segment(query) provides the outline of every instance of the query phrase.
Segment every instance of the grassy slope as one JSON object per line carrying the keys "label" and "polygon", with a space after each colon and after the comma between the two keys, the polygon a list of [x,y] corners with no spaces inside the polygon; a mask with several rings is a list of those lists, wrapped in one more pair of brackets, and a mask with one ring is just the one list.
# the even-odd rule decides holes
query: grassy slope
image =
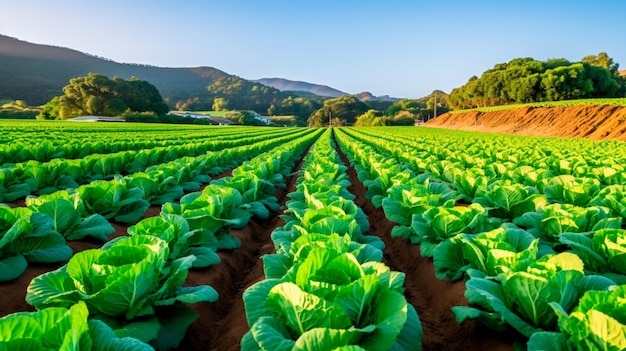
{"label": "grassy slope", "polygon": [[626,98],[597,98],[595,99],[584,99],[574,100],[556,101],[540,102],[521,104],[517,104],[494,106],[471,109],[457,110],[450,111],[451,114],[460,113],[464,113],[472,111],[489,112],[506,110],[524,107],[567,107],[585,105],[612,105],[626,107]]}

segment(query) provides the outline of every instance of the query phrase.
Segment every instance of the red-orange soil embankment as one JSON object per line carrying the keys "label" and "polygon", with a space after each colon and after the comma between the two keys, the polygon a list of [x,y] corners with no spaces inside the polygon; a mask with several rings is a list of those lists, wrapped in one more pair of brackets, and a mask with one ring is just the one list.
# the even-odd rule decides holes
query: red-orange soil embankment
{"label": "red-orange soil embankment", "polygon": [[589,104],[569,107],[522,107],[499,111],[488,112],[472,111],[460,113],[447,113],[427,122],[424,126],[431,127],[472,131],[503,133],[511,134],[576,138],[584,138],[596,140],[611,139],[615,140],[626,141],[626,108],[613,105],[593,105]]}

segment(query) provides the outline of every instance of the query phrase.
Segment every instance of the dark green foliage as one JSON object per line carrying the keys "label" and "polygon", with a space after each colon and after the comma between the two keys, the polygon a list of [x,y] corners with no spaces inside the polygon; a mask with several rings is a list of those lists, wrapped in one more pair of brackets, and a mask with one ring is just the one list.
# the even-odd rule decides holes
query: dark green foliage
{"label": "dark green foliage", "polygon": [[[391,124],[396,125],[412,125],[413,123],[409,123],[407,117],[407,112],[414,116],[415,119],[426,121],[432,118],[436,115],[440,115],[450,110],[448,103],[448,95],[442,91],[436,90],[429,95],[419,99],[405,99],[397,101],[387,108],[384,113],[385,115],[399,121]],[[435,110],[435,102],[437,106]]]}
{"label": "dark green foliage", "polygon": [[344,124],[351,125],[355,123],[357,117],[371,109],[369,105],[359,100],[353,96],[347,95],[324,101],[324,106],[316,111],[308,118],[308,127],[322,127],[328,125],[329,118],[336,119],[339,123]]}
{"label": "dark green foliage", "polygon": [[568,100],[573,99],[623,97],[626,90],[626,81],[618,75],[618,65],[603,52],[596,56],[587,56],[580,62],[570,62],[564,59],[554,59],[546,61],[540,61],[530,58],[517,58],[505,63],[498,64],[483,73],[480,78],[473,76],[464,86],[454,89],[449,97],[450,106],[456,109],[472,108],[519,103]]}
{"label": "dark green foliage", "polygon": [[103,75],[92,73],[87,76],[74,78],[63,89],[64,95],[53,99],[43,107],[38,119],[65,119],[85,115],[110,116],[119,116],[126,112],[151,112],[157,115],[165,115],[169,110],[157,89],[151,83],[132,78],[128,81],[115,76],[112,80]]}
{"label": "dark green foliage", "polygon": [[253,110],[262,114],[266,113],[270,115],[294,115],[303,122],[314,111],[322,105],[311,99],[293,96],[274,88],[233,76],[229,76],[218,79],[207,87],[203,94],[176,103],[176,109],[189,111],[234,109],[241,110]]}
{"label": "dark green foliage", "polygon": [[276,89],[236,77],[232,76],[219,79],[207,87],[209,98],[212,103],[215,98],[223,98],[228,100],[228,107],[240,110],[252,110],[266,112],[273,104],[277,104],[289,96]]}
{"label": "dark green foliage", "polygon": [[38,113],[37,111],[15,111],[1,110],[0,113],[0,119],[35,119]]}
{"label": "dark green foliage", "polygon": [[388,118],[383,117],[382,112],[372,109],[363,114],[359,116],[353,126],[383,126],[388,125]]}
{"label": "dark green foliage", "polygon": [[267,112],[270,116],[285,115],[292,115],[296,116],[297,125],[304,126],[306,125],[306,119],[316,110],[322,107],[323,102],[319,97],[312,99],[301,97],[296,97],[290,96],[277,103],[271,105]]}
{"label": "dark green foliage", "polygon": [[226,118],[238,124],[243,125],[248,125],[265,126],[266,124],[262,121],[255,118],[254,114],[250,111],[238,111],[236,112],[232,112],[226,115]]}

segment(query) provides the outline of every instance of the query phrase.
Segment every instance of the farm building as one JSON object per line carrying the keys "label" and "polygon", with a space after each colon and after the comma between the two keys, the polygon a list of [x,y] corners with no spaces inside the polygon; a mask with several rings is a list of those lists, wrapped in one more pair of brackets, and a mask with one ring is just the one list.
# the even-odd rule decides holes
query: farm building
{"label": "farm building", "polygon": [[101,116],[79,116],[81,117],[77,117],[69,119],[68,120],[68,121],[81,122],[125,122],[125,120],[120,118],[115,117]]}

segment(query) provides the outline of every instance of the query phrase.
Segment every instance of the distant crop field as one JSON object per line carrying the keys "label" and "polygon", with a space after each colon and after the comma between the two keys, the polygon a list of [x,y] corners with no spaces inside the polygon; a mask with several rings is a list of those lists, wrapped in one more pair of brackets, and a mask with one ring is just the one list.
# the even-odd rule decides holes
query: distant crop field
{"label": "distant crop field", "polygon": [[626,98],[598,98],[596,99],[584,99],[576,100],[554,101],[540,102],[521,104],[503,105],[497,106],[483,107],[471,109],[457,110],[450,111],[450,113],[460,113],[472,111],[489,112],[498,111],[522,107],[564,107],[584,105],[613,105],[626,107]]}

